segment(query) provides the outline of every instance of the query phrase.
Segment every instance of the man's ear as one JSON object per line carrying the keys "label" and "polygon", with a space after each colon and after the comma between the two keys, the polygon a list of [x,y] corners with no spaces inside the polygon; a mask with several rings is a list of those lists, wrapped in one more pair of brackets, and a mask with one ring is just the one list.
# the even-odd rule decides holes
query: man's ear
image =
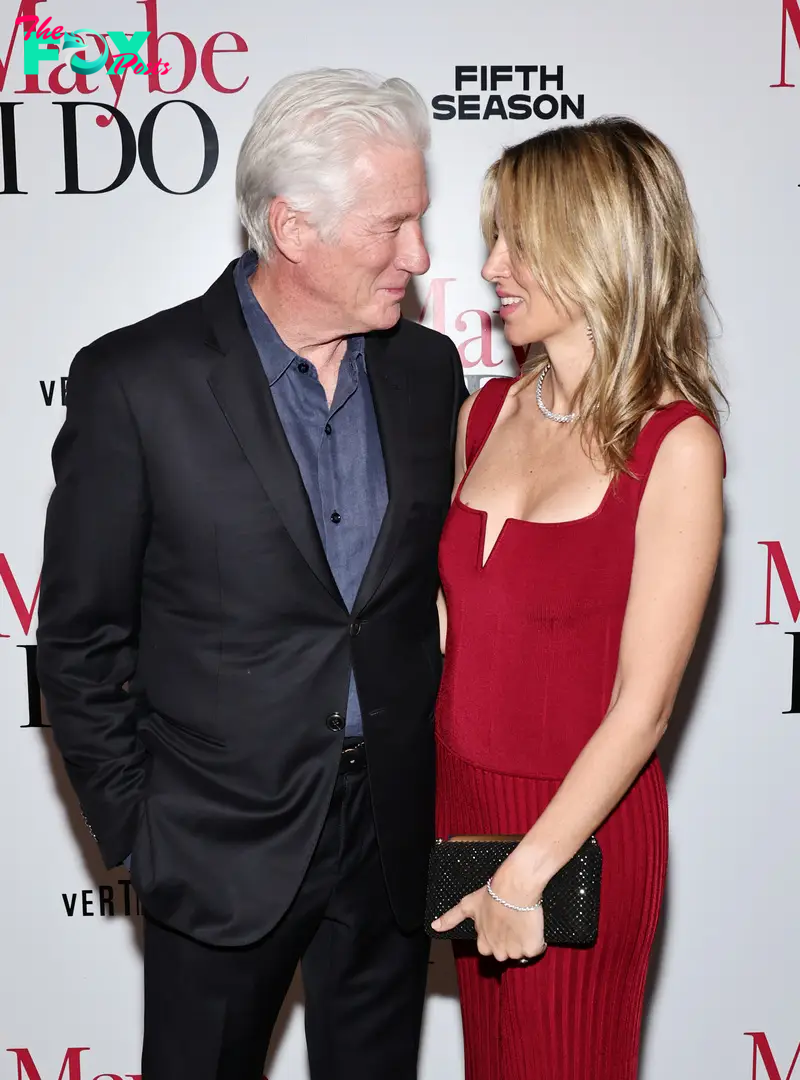
{"label": "man's ear", "polygon": [[301,261],[308,241],[309,225],[305,214],[293,208],[283,196],[276,196],[271,202],[268,213],[268,222],[273,240],[280,253],[291,262],[296,263]]}

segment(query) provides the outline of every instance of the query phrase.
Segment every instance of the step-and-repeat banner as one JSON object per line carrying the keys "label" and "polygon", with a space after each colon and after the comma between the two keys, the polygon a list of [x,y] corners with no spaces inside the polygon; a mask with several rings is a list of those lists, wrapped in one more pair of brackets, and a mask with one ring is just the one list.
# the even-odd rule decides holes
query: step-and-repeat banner
{"label": "step-and-repeat banner", "polygon": [[[641,1074],[647,1080],[786,1080],[799,1071],[800,853],[800,585],[798,267],[800,232],[800,2],[791,0],[675,0],[668,5],[621,0],[553,0],[494,7],[472,0],[406,0],[400,6],[311,0],[298,4],[197,0],[3,0],[0,4],[0,334],[0,1080],[137,1080],[141,1026],[141,920],[126,872],[103,870],[54,752],[35,678],[35,634],[43,516],[51,485],[50,448],[64,417],[69,365],[78,348],[100,335],[203,291],[242,246],[233,193],[236,154],[257,103],[275,79],[316,66],[357,66],[411,80],[431,106],[431,209],[425,223],[433,264],[409,305],[410,314],[455,340],[471,387],[494,375],[516,373],[517,359],[502,340],[491,290],[482,281],[477,198],[484,170],[503,148],[551,125],[609,114],[630,114],[668,141],[686,171],[714,305],[715,354],[732,409],[724,430],[729,463],[724,557],[710,609],[663,751],[671,798],[671,857],[668,896],[651,972]],[[422,1080],[455,1080],[463,1074],[460,1024],[449,952],[436,948],[432,961],[421,1070]],[[273,1080],[306,1078],[300,982],[287,1003],[265,1073]],[[95,71],[75,70],[70,60],[124,52],[123,34],[137,42],[147,69],[109,63]]]}

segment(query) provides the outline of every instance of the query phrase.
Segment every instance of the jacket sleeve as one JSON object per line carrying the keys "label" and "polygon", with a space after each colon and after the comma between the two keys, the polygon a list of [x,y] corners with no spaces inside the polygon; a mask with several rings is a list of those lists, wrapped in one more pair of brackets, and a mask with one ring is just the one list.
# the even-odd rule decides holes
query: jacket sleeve
{"label": "jacket sleeve", "polygon": [[470,395],[465,380],[463,368],[458,350],[454,344],[450,341],[450,350],[454,376],[454,395],[453,412],[451,424],[451,447],[455,453],[456,435],[459,415],[461,407]]}
{"label": "jacket sleeve", "polygon": [[68,378],[66,419],[51,453],[56,484],[46,514],[37,642],[38,675],[53,733],[87,822],[108,868],[119,865],[132,850],[146,781],[147,753],[136,732],[145,709],[125,689],[136,668],[141,581],[150,514],[142,446],[131,408],[107,358],[92,346],[76,355]]}

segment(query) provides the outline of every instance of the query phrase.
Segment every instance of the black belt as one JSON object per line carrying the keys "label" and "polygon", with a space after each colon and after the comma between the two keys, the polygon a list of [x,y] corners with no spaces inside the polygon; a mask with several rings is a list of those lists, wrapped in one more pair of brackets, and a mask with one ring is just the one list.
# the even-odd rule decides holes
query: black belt
{"label": "black belt", "polygon": [[340,774],[364,770],[367,766],[365,742],[362,736],[346,737],[343,744],[339,769]]}

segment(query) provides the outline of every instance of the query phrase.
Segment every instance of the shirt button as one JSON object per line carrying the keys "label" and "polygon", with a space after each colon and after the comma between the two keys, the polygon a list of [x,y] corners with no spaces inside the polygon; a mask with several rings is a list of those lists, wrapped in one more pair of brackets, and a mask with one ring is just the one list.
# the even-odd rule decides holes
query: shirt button
{"label": "shirt button", "polygon": [[301,361],[298,365],[298,371],[302,374],[306,374],[309,369],[309,365],[306,361]]}
{"label": "shirt button", "polygon": [[331,427],[330,423],[326,423],[324,430],[324,431],[326,435],[330,435],[332,431],[332,427]]}
{"label": "shirt button", "polygon": [[335,510],[330,516],[331,522],[335,524],[339,524],[342,519],[340,514]]}

